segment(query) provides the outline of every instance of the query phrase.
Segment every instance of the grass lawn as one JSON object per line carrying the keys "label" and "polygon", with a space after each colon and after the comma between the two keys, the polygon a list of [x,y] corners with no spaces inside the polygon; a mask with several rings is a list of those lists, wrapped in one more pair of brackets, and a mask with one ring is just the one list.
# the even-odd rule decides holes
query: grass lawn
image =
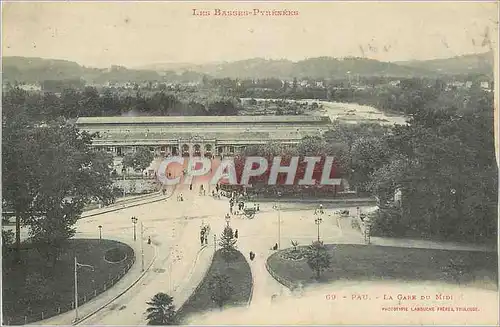
{"label": "grass lawn", "polygon": [[[497,285],[498,277],[497,254],[467,251],[457,251],[379,246],[371,246],[342,244],[334,245],[326,245],[332,259],[332,264],[330,268],[322,273],[321,282],[329,282],[337,280],[391,280],[414,281],[440,281],[450,283],[457,282],[445,272],[445,267],[449,266],[450,259],[462,262],[466,268],[464,273],[460,279],[460,283],[467,283],[475,279],[482,280],[486,279]],[[301,283],[304,285],[317,282],[314,278],[315,274],[309,267],[305,259],[297,260],[291,260],[283,258],[282,251],[291,251],[287,249],[275,253],[268,258],[268,265],[277,275],[295,284]]]}
{"label": "grass lawn", "polygon": [[[122,275],[125,268],[135,260],[133,249],[127,245],[116,241],[92,239],[71,239],[64,248],[57,263],[52,267],[45,257],[41,255],[33,245],[23,243],[22,254],[22,262],[19,266],[13,263],[13,251],[9,252],[3,259],[3,311],[4,323],[17,324],[24,324],[26,315],[28,323],[41,320],[43,311],[43,318],[47,318],[58,313],[60,307],[60,313],[71,310],[74,299],[74,255],[80,263],[94,266],[94,271],[88,268],[79,268],[78,273],[79,305],[114,285],[112,279],[116,282]],[[117,248],[124,252],[127,256],[122,261],[115,263],[108,262],[104,259],[106,251]]]}
{"label": "grass lawn", "polygon": [[197,289],[181,309],[177,312],[177,318],[181,323],[188,315],[196,313],[219,308],[212,300],[209,285],[211,279],[217,274],[225,274],[230,278],[231,284],[234,290],[232,297],[225,306],[246,305],[251,296],[252,288],[252,278],[251,269],[243,254],[239,251],[235,252],[235,258],[229,263],[226,262],[220,249],[215,254],[211,265],[205,277],[201,282]]}

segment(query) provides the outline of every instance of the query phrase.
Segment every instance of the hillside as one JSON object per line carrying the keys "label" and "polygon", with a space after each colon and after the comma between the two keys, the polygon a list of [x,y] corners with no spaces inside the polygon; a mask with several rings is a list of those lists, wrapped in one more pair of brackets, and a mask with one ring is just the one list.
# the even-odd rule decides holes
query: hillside
{"label": "hillside", "polygon": [[494,55],[492,51],[483,53],[458,56],[451,58],[431,60],[396,62],[398,65],[420,69],[425,69],[435,71],[444,74],[465,74],[474,73],[491,75],[493,74],[494,60]]}
{"label": "hillside", "polygon": [[104,83],[109,81],[118,82],[153,80],[160,80],[162,79],[158,73],[154,71],[142,70],[133,70],[118,66],[113,66],[108,69],[102,69],[85,67],[71,61],[50,59],[23,57],[4,57],[2,62],[3,80],[8,81],[21,81],[27,83],[31,83],[42,82],[48,80],[70,80],[83,79],[89,82],[100,83]]}
{"label": "hillside", "polygon": [[349,75],[371,76],[411,77],[415,76],[435,77],[439,75],[454,75],[474,73],[492,75],[493,69],[493,54],[489,53],[468,55],[445,59],[399,62],[393,63],[364,58],[339,58],[325,57],[311,58],[295,62],[287,60],[270,60],[259,58],[229,62],[198,65],[191,65],[187,63],[177,64],[156,64],[148,65],[149,69],[131,69],[119,66],[113,66],[108,69],[101,69],[85,67],[70,61],[38,58],[8,57],[3,57],[3,79],[10,81],[21,81],[30,83],[51,80],[83,79],[89,82],[99,83],[112,82],[136,82],[162,80],[167,81],[199,81],[203,74],[218,78],[238,78],[242,79],[277,78],[291,79],[295,77],[300,78],[308,77],[313,78],[345,78]]}

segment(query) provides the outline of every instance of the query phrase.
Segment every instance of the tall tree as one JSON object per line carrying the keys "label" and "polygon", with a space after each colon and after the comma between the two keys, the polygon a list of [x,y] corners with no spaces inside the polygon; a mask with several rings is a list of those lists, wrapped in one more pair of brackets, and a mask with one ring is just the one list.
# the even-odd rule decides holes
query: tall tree
{"label": "tall tree", "polygon": [[221,311],[223,308],[225,303],[231,299],[234,289],[231,283],[229,276],[222,274],[217,274],[211,279],[209,283],[209,287],[211,294],[211,298],[219,307]]}
{"label": "tall tree", "polygon": [[46,243],[48,249],[53,249],[50,254],[57,254],[57,250],[64,240],[74,235],[73,225],[81,214],[85,205],[96,200],[106,204],[113,201],[110,172],[111,163],[108,158],[92,149],[91,145],[94,135],[81,131],[63,121],[44,123],[30,121],[24,114],[20,113],[4,122],[2,167],[3,183],[3,201],[6,208],[13,211],[16,218],[16,245],[19,260],[20,238],[20,228],[22,224],[30,225],[30,235],[34,240]]}
{"label": "tall tree", "polygon": [[176,325],[175,312],[175,307],[173,303],[173,298],[167,294],[159,292],[150,301],[145,303],[150,306],[146,310],[147,315],[148,325]]}
{"label": "tall tree", "polygon": [[322,272],[327,269],[331,266],[331,258],[327,250],[322,241],[314,241],[308,248],[306,255],[307,262],[309,266],[316,274],[316,278],[320,279]]}
{"label": "tall tree", "polygon": [[149,167],[154,158],[153,153],[146,147],[139,147],[137,151],[131,154],[126,154],[123,159],[122,163],[124,167],[130,167],[136,170],[140,170],[142,171]]}
{"label": "tall tree", "polygon": [[226,226],[224,229],[219,241],[219,244],[226,259],[226,260],[230,259],[231,256],[235,250],[235,245],[237,241],[234,236],[233,230],[230,226]]}

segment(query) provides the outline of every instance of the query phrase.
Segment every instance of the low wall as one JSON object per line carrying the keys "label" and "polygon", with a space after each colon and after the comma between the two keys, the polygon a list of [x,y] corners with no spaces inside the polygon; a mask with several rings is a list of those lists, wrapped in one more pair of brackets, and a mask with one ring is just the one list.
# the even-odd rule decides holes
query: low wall
{"label": "low wall", "polygon": [[281,284],[283,285],[292,291],[294,290],[299,286],[292,282],[280,276],[273,271],[268,262],[271,256],[266,260],[266,264],[265,265],[267,270],[272,277]]}

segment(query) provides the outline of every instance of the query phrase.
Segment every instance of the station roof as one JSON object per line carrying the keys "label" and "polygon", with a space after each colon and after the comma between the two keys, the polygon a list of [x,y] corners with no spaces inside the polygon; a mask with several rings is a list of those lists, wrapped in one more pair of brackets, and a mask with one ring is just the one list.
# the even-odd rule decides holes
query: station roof
{"label": "station roof", "polygon": [[332,122],[328,116],[293,115],[286,116],[151,116],[129,117],[79,117],[76,121],[76,125],[87,125],[122,124],[132,125],[139,124],[209,124],[254,123],[269,123],[284,124],[282,123],[303,124],[320,123],[327,124]]}

